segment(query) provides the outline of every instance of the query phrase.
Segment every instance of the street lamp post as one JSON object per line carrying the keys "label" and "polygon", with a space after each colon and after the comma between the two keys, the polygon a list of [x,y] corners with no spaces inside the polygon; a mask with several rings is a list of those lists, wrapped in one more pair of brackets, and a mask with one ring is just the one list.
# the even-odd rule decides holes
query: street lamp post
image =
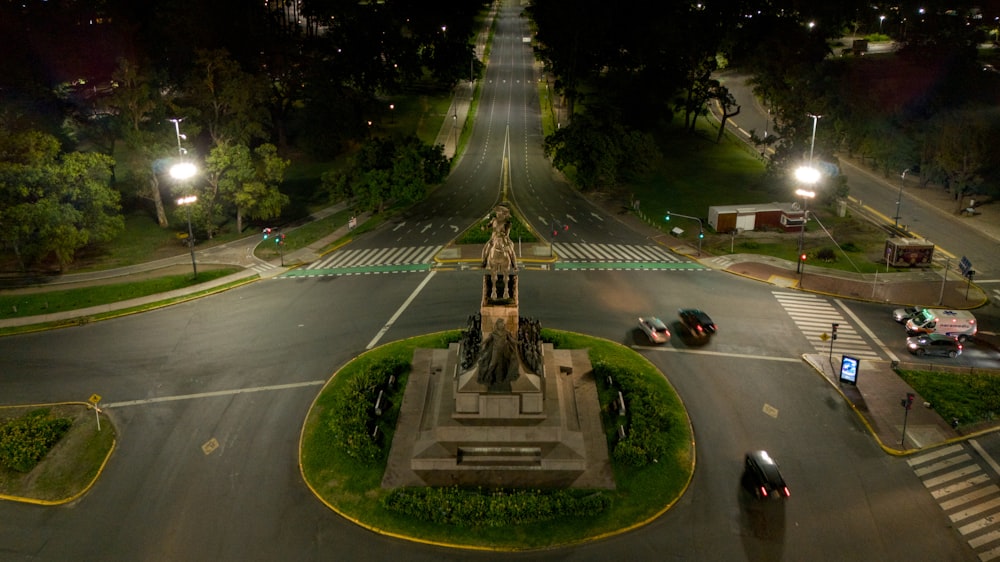
{"label": "street lamp post", "polygon": [[[188,236],[187,241],[191,258],[194,278],[197,279],[197,269],[195,255],[193,247],[194,245],[193,230],[191,220],[190,205],[197,201],[196,195],[191,195],[177,199],[177,204],[186,207],[188,228]],[[187,181],[197,173],[197,169],[195,165],[189,162],[179,161],[170,168],[169,172],[170,176],[179,182]],[[181,145],[181,139],[187,138],[179,132],[179,124],[182,118],[168,119],[174,123],[178,146],[178,155],[183,158],[187,151]]]}
{"label": "street lamp post", "polygon": [[905,180],[905,176],[910,170],[909,168],[902,171],[899,191],[896,204],[896,211],[894,219],[894,227],[898,228],[900,216],[900,210],[901,202]]}
{"label": "street lamp post", "polygon": [[818,119],[822,117],[822,115],[810,114],[806,114],[813,119],[813,123],[811,139],[810,147],[809,160],[809,166],[812,167],[813,165],[813,160],[815,140],[818,121]]}
{"label": "street lamp post", "polygon": [[187,240],[192,263],[193,273],[193,277],[197,280],[197,269],[195,255],[193,248],[194,242],[190,208],[191,204],[197,201],[197,197],[194,195],[190,195],[177,200],[177,204],[186,207],[188,228],[188,240]]}
{"label": "street lamp post", "polygon": [[[802,258],[804,251],[804,234],[808,218],[808,200],[815,197],[815,192],[811,189],[803,189],[801,188],[796,190],[796,194],[803,198],[803,217],[801,226],[798,246],[797,265],[797,273],[802,274],[804,267],[804,261]],[[815,184],[819,179],[819,172],[810,166],[804,166],[799,168],[794,172],[797,180],[802,183],[811,186]]]}
{"label": "street lamp post", "polygon": [[697,221],[699,225],[698,244],[698,256],[700,257],[701,253],[702,243],[704,236],[703,224],[700,218],[667,211],[666,216],[666,220],[669,220],[671,216],[676,216],[692,220]]}

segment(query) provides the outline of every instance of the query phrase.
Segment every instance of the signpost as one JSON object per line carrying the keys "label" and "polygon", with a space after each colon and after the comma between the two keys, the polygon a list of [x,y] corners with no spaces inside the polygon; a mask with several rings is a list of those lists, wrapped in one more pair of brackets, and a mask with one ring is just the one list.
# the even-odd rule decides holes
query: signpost
{"label": "signpost", "polygon": [[93,407],[95,411],[95,415],[97,423],[97,428],[100,432],[100,420],[99,415],[101,411],[98,406],[99,403],[102,397],[96,393],[91,395],[91,396],[88,400]]}
{"label": "signpost", "polygon": [[976,272],[972,268],[971,261],[967,257],[963,256],[960,262],[960,270],[962,275],[967,278],[967,289],[965,297],[967,301],[968,299],[969,291],[971,287],[973,277]]}

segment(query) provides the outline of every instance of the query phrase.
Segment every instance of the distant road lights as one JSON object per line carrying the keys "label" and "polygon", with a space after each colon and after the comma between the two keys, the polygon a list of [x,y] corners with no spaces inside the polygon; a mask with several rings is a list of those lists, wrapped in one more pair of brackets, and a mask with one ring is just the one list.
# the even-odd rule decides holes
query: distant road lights
{"label": "distant road lights", "polygon": [[885,15],[881,15],[879,16],[880,28],[880,33],[882,33],[883,27],[883,23],[886,18],[886,16]]}

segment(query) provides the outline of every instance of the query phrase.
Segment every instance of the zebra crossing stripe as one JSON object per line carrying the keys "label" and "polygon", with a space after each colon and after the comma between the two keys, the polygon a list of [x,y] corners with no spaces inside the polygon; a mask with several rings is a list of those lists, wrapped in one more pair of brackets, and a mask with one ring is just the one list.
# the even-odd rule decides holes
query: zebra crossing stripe
{"label": "zebra crossing stripe", "polygon": [[951,500],[940,502],[941,507],[946,511],[970,502],[993,494],[1000,491],[1000,487],[994,484],[992,484]]}
{"label": "zebra crossing stripe", "polygon": [[398,265],[418,263],[429,263],[435,254],[440,250],[442,246],[411,246],[399,248],[394,247],[382,248],[370,248],[353,250],[341,250],[326,258],[309,265],[304,269],[313,270],[323,270],[388,265]]}
{"label": "zebra crossing stripe", "polygon": [[952,454],[963,449],[962,445],[954,445],[947,447],[930,452],[907,460],[907,463],[912,466],[938,458]]}
{"label": "zebra crossing stripe", "polygon": [[932,488],[944,483],[959,479],[982,470],[980,466],[974,464],[958,470],[953,471],[937,477],[928,479],[924,481],[925,487]]}
{"label": "zebra crossing stripe", "polygon": [[567,242],[553,244],[554,251],[564,260],[604,261],[621,262],[681,262],[682,260],[659,246],[653,245],[594,244],[586,243]]}
{"label": "zebra crossing stripe", "polygon": [[[973,538],[968,541],[969,545],[975,548],[985,545],[1000,539],[1000,531],[993,531],[978,537]],[[997,547],[980,555],[980,560],[989,560],[997,557],[1000,553],[1000,547]]]}
{"label": "zebra crossing stripe", "polygon": [[934,464],[914,470],[917,476],[922,477],[928,474],[942,470],[971,460],[971,456],[967,454],[963,454],[958,456],[950,458]]}
{"label": "zebra crossing stripe", "polygon": [[[826,299],[810,294],[790,293],[779,291],[772,291],[772,293],[803,335],[812,345],[817,352],[830,353],[832,343],[839,353],[846,353],[861,359],[881,359],[881,357],[842,315],[840,310],[836,308]],[[839,324],[836,343],[822,337],[825,335],[829,338],[833,323]]]}
{"label": "zebra crossing stripe", "polygon": [[935,490],[931,492],[932,497],[938,499],[960,492],[989,481],[990,479],[989,475],[983,473],[958,483]]}

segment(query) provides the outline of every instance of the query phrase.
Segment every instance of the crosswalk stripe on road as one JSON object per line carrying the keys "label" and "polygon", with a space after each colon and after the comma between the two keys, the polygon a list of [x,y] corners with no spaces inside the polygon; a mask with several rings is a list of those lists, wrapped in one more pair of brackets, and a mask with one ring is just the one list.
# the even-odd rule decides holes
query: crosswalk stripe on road
{"label": "crosswalk stripe on road", "polygon": [[553,243],[553,250],[562,260],[577,261],[637,262],[682,262],[686,260],[657,245],[615,244],[597,244],[569,242],[567,243]]}
{"label": "crosswalk stripe on road", "polygon": [[[979,559],[983,562],[1000,558],[1000,488],[965,444],[954,444],[908,459],[907,463],[914,471],[960,534],[977,553]],[[969,444],[976,445],[974,440]]]}
{"label": "crosswalk stripe on road", "polygon": [[333,269],[368,266],[414,264],[432,263],[435,255],[441,250],[442,246],[427,246],[387,248],[375,248],[342,250],[334,252],[328,256],[309,265],[304,268],[310,270]]}
{"label": "crosswalk stripe on road", "polygon": [[780,291],[771,292],[802,333],[813,346],[815,353],[830,354],[831,341],[822,337],[825,333],[828,338],[832,335],[832,324],[838,324],[837,339],[833,343],[833,350],[839,354],[845,354],[860,359],[878,360],[883,358],[856,330],[832,304],[828,299],[811,294]]}

